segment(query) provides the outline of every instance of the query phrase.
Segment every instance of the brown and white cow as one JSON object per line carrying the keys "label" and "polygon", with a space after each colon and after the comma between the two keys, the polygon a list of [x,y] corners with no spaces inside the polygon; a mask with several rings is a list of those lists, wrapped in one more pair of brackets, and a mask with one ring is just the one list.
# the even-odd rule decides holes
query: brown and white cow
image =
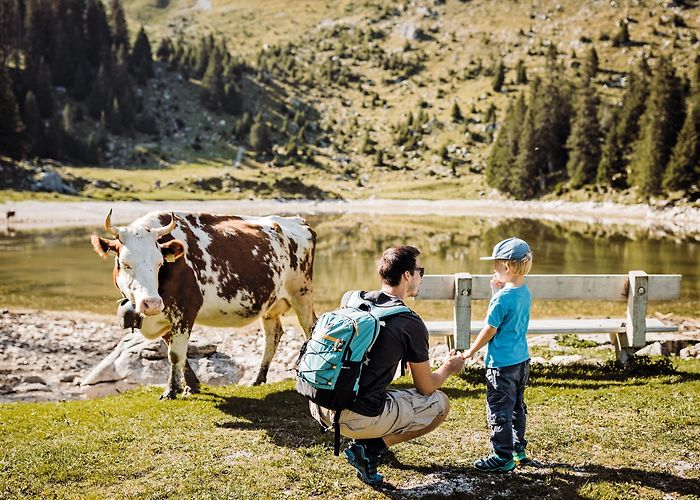
{"label": "brown and white cow", "polygon": [[315,245],[315,233],[301,217],[255,217],[183,212],[152,212],[123,227],[112,226],[111,209],[105,220],[105,227],[116,239],[107,239],[93,235],[90,240],[96,252],[103,257],[112,252],[115,256],[114,283],[142,317],[141,333],[148,339],[163,338],[167,345],[171,369],[167,387],[160,399],[173,399],[180,390],[186,395],[192,391],[183,377],[189,336],[194,322],[212,326],[243,326],[260,316],[265,336],[265,346],[255,384],[265,383],[269,366],[283,332],[280,316],[293,307],[307,338],[315,318],[312,302],[312,280]]}

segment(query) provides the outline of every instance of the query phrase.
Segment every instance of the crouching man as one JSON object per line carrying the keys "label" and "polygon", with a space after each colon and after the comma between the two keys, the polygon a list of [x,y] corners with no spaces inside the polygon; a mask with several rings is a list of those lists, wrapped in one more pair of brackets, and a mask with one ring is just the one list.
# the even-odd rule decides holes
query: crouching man
{"label": "crouching man", "polygon": [[[430,433],[446,420],[450,407],[448,396],[438,390],[449,376],[457,373],[463,369],[465,361],[461,355],[451,351],[440,368],[431,372],[429,361],[429,334],[423,321],[414,311],[389,316],[383,320],[383,325],[361,375],[358,395],[351,407],[342,411],[339,421],[341,434],[352,439],[352,444],[343,452],[347,460],[356,470],[358,477],[366,483],[375,486],[383,482],[383,477],[377,470],[378,465],[390,446]],[[381,281],[381,290],[362,293],[363,298],[380,306],[404,305],[404,299],[417,296],[424,272],[419,257],[421,251],[411,246],[391,247],[379,258],[377,268]],[[400,390],[387,390],[402,360],[408,363],[415,388]],[[310,402],[312,416],[325,426],[332,427],[335,412]]]}

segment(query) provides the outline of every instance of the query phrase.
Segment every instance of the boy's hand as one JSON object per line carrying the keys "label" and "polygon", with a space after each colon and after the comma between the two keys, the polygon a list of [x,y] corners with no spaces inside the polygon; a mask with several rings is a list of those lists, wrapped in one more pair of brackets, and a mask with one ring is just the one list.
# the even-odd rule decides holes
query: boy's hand
{"label": "boy's hand", "polygon": [[501,282],[497,279],[495,274],[494,274],[490,282],[490,284],[492,292],[494,292],[504,287],[505,283]]}
{"label": "boy's hand", "polygon": [[457,373],[463,369],[465,364],[465,361],[461,353],[456,352],[455,350],[451,350],[446,356],[444,360],[444,365],[448,366],[448,372],[451,374]]}

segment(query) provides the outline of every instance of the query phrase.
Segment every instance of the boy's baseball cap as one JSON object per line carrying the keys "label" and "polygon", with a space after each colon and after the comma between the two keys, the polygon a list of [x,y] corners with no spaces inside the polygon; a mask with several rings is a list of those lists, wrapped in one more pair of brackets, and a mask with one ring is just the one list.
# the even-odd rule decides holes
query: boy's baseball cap
{"label": "boy's baseball cap", "polygon": [[521,260],[531,253],[529,245],[521,239],[515,237],[511,237],[496,244],[493,249],[492,255],[488,257],[481,257],[480,260]]}

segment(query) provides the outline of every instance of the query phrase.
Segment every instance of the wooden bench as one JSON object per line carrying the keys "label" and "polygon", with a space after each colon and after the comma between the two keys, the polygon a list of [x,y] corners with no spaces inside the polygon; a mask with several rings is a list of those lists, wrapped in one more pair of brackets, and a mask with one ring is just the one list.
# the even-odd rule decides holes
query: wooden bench
{"label": "wooden bench", "polygon": [[[577,334],[608,333],[616,350],[618,360],[625,364],[636,349],[646,346],[646,332],[676,332],[678,327],[665,324],[655,318],[647,318],[647,305],[649,300],[674,300],[680,297],[681,275],[649,275],[642,271],[632,271],[625,275],[528,275],[524,280],[530,289],[533,300],[627,301],[627,313],[624,319],[531,319],[528,330],[529,335],[573,333]],[[490,300],[492,294],[490,286],[491,275],[472,275],[465,272],[453,275],[425,275],[416,300],[450,300],[454,302],[454,316],[452,321],[425,321],[430,334],[447,337],[449,346],[462,350],[469,348],[471,335],[477,335],[483,326],[483,320],[472,320],[472,300]]]}

